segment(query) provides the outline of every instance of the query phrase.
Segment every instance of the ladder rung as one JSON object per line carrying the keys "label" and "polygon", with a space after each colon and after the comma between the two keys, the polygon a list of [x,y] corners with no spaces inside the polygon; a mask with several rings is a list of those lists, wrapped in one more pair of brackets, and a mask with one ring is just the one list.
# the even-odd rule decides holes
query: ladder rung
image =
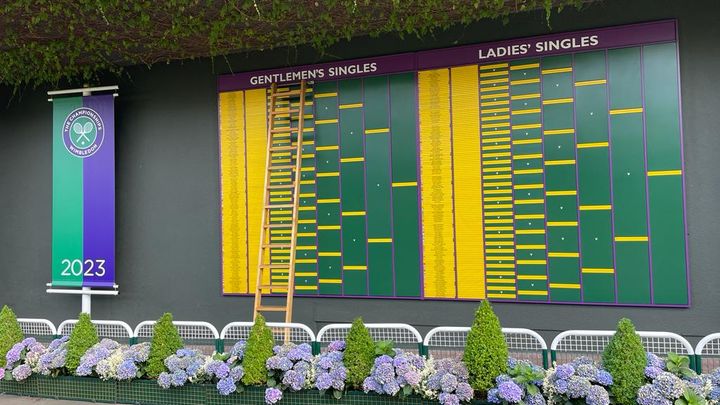
{"label": "ladder rung", "polygon": [[291,248],[291,244],[274,244],[270,243],[272,244],[263,244],[263,248],[272,248],[270,249],[279,248]]}
{"label": "ladder rung", "polygon": [[262,268],[275,269],[288,269],[290,268],[290,264],[288,263],[284,264],[262,264],[258,266]]}
{"label": "ladder rung", "polygon": [[266,209],[279,208],[294,208],[294,205],[292,204],[276,204],[272,205],[266,205],[265,207]]}
{"label": "ladder rung", "polygon": [[287,307],[281,306],[262,306],[262,305],[257,307],[258,312],[259,311],[276,312],[285,312],[287,311]]}
{"label": "ladder rung", "polygon": [[274,166],[271,166],[267,169],[270,170],[285,170],[294,169],[295,167],[295,165],[278,165]]}
{"label": "ladder rung", "polygon": [[294,91],[289,91],[272,93],[272,96],[277,97],[290,96],[303,94],[302,93],[300,90],[292,90]]}
{"label": "ladder rung", "polygon": [[291,223],[287,223],[289,224],[267,224],[266,223],[265,228],[271,229],[284,228],[292,228],[293,224]]}
{"label": "ladder rung", "polygon": [[286,184],[282,185],[271,185],[267,187],[270,189],[291,189],[295,187],[295,185],[293,184]]}
{"label": "ladder rung", "polygon": [[274,134],[280,133],[284,133],[297,132],[298,128],[296,127],[293,127],[289,128],[279,128],[271,129],[270,132]]}
{"label": "ladder rung", "polygon": [[283,110],[277,111],[279,110],[274,110],[270,112],[271,115],[288,114],[296,114],[300,112],[299,109],[290,109],[288,110]]}
{"label": "ladder rung", "polygon": [[288,289],[288,285],[260,285],[259,289],[283,289],[287,290]]}
{"label": "ladder rung", "polygon": [[270,150],[271,152],[288,151],[296,150],[298,148],[294,146],[281,146],[279,147],[271,147]]}

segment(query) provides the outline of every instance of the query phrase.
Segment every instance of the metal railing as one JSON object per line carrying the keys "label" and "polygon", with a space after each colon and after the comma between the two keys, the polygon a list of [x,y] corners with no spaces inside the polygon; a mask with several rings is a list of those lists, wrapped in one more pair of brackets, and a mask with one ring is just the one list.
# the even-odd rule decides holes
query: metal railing
{"label": "metal railing", "polygon": [[[501,328],[508,348],[509,355],[514,358],[531,361],[536,364],[541,364],[545,367],[548,367],[547,350],[547,345],[543,338],[536,332],[532,330],[523,328]],[[438,327],[429,331],[424,340],[423,345],[425,350],[425,354],[438,358],[460,358],[464,352],[470,327]]]}
{"label": "metal railing", "polygon": [[[424,352],[422,335],[415,328],[410,325],[401,323],[369,323],[364,325],[369,331],[374,341],[392,341],[396,347],[407,350],[411,350],[420,354]],[[321,349],[328,344],[336,340],[344,340],[353,324],[347,323],[328,324],[320,330],[317,335],[317,343]]]}
{"label": "metal railing", "polygon": [[[134,334],[132,328],[126,323],[122,321],[112,320],[92,320],[91,322],[95,325],[99,338],[125,339],[126,343],[130,344],[133,342]],[[72,332],[78,322],[78,319],[64,320],[57,328],[57,336],[69,336]]]}
{"label": "metal railing", "polygon": [[[550,345],[549,356],[547,344],[537,332],[522,328],[501,328],[512,357],[527,360],[548,367],[550,363],[561,363],[570,361],[579,354],[598,360],[615,331],[603,330],[571,330],[562,332],[555,337]],[[438,358],[448,357],[461,358],[470,327],[438,327],[429,331],[424,339],[414,326],[401,323],[372,323],[365,324],[374,340],[379,341],[385,340],[392,341],[397,347]],[[694,349],[683,336],[671,332],[637,331],[646,351],[665,357],[670,352],[689,356],[693,368],[698,372],[707,372],[720,366],[720,333],[714,333],[702,338]],[[208,354],[214,351],[223,352],[226,343],[233,343],[249,337],[253,322],[230,322],[219,332],[211,323],[199,321],[173,321],[187,347],[196,348]],[[267,326],[271,329],[276,342],[281,343],[289,336],[287,340],[293,343],[311,343],[316,354],[331,341],[345,339],[352,325],[348,323],[326,325],[316,335],[310,327],[299,323],[268,322]],[[98,332],[99,337],[125,340],[130,344],[151,339],[156,321],[143,321],[134,330],[126,322],[111,320],[91,320]],[[24,335],[43,341],[70,334],[79,320],[72,319],[63,321],[57,328],[48,319],[17,318]]]}
{"label": "metal railing", "polygon": [[[553,363],[563,363],[568,362],[578,355],[582,355],[599,361],[602,353],[616,331],[609,330],[571,330],[560,333],[551,343],[551,359]],[[645,350],[660,356],[665,356],[670,352],[689,356],[692,368],[695,368],[695,353],[693,348],[685,338],[675,333],[655,331],[637,331]]]}

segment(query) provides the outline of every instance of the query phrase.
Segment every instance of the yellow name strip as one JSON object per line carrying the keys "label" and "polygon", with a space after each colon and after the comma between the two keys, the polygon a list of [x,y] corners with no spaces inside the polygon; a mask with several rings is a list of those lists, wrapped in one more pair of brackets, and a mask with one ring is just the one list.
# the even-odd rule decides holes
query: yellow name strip
{"label": "yellow name strip", "polygon": [[576,195],[577,191],[575,190],[565,190],[561,191],[547,191],[546,194],[548,196],[571,196]]}
{"label": "yellow name strip", "polygon": [[518,280],[546,280],[548,276],[544,275],[518,275]]}
{"label": "yellow name strip", "polygon": [[600,79],[602,80],[595,80],[581,81],[575,82],[575,86],[577,87],[588,86],[606,84],[606,80],[604,79]]}
{"label": "yellow name strip", "polygon": [[336,150],[340,149],[338,145],[331,145],[329,146],[318,146],[316,147],[316,151],[323,151]]}
{"label": "yellow name strip", "polygon": [[318,252],[318,256],[323,257],[340,257],[342,253],[338,252]]}
{"label": "yellow name strip", "polygon": [[327,204],[336,203],[340,203],[340,199],[318,199],[317,202],[319,204]]}
{"label": "yellow name strip", "polygon": [[389,128],[379,128],[377,129],[367,129],[365,130],[365,134],[374,134],[389,133]]}
{"label": "yellow name strip", "polygon": [[546,260],[517,260],[517,264],[520,265],[547,265]]}
{"label": "yellow name strip", "polygon": [[332,93],[318,93],[314,94],[313,98],[323,98],[336,97],[338,93],[334,92],[330,92]]}
{"label": "yellow name strip", "polygon": [[344,211],[343,213],[342,211],[342,216],[362,216],[366,215],[366,212],[364,211]]}
{"label": "yellow name strip", "polygon": [[349,265],[351,266],[343,266],[343,270],[367,270],[367,266],[355,266]]}
{"label": "yellow name strip", "polygon": [[580,205],[579,208],[580,211],[598,211],[611,210],[611,205]]}
{"label": "yellow name strip", "polygon": [[575,221],[557,221],[553,222],[551,221],[552,222],[547,222],[547,226],[552,227],[573,227],[578,225],[579,224]]}
{"label": "yellow name strip", "polygon": [[339,176],[339,172],[319,172],[315,175],[318,177],[337,177]]}
{"label": "yellow name strip", "polygon": [[612,274],[614,273],[614,269],[612,268],[582,268],[581,271],[585,274]]}
{"label": "yellow name strip", "polygon": [[360,103],[355,103],[353,104],[343,104],[339,105],[339,109],[347,109],[358,108],[362,108],[364,104]]}
{"label": "yellow name strip", "polygon": [[576,163],[576,161],[574,160],[552,160],[550,161],[546,161],[544,162],[546,166],[563,165],[572,165]]}
{"label": "yellow name strip", "polygon": [[517,175],[536,174],[541,174],[543,173],[543,169],[518,169],[520,170],[515,170],[514,169],[513,174]]}
{"label": "yellow name strip", "polygon": [[648,170],[647,175],[651,177],[656,176],[669,176],[682,175],[682,170],[665,170],[663,171],[649,171]]}
{"label": "yellow name strip", "polygon": [[364,162],[364,157],[354,157],[352,158],[341,158],[340,161],[342,163],[347,163]]}
{"label": "yellow name strip", "polygon": [[315,123],[316,125],[329,124],[338,123],[338,119],[327,119],[325,120],[316,120]]}
{"label": "yellow name strip", "polygon": [[578,143],[577,146],[578,149],[591,148],[606,147],[610,146],[608,142],[596,142],[592,143]]}
{"label": "yellow name strip", "polygon": [[500,63],[496,64],[493,64],[483,65],[478,68],[481,70],[490,70],[500,68],[506,68],[508,67],[508,63]]}
{"label": "yellow name strip", "polygon": [[530,124],[516,125],[512,126],[513,131],[514,130],[527,129],[532,129],[541,128],[541,124],[540,123],[536,123],[534,124]]}
{"label": "yellow name strip", "polygon": [[541,79],[537,78],[532,78],[534,79],[527,79],[510,81],[511,85],[521,85],[526,84],[539,83]]}
{"label": "yellow name strip", "polygon": [[646,236],[616,236],[615,239],[616,242],[646,242],[648,241],[648,237]]}
{"label": "yellow name strip", "polygon": [[533,290],[518,290],[518,295],[535,296],[547,296],[548,292],[547,291]]}
{"label": "yellow name strip", "polygon": [[540,94],[538,93],[529,93],[531,94],[513,95],[511,98],[511,100],[522,100],[529,99],[540,98]]}
{"label": "yellow name strip", "polygon": [[318,228],[318,230],[339,230],[341,229],[340,225],[319,225]]}
{"label": "yellow name strip", "polygon": [[393,184],[392,182],[392,187],[413,187],[417,186],[417,182],[394,182]]}
{"label": "yellow name strip", "polygon": [[523,110],[514,110],[512,111],[512,115],[523,115],[530,114],[539,113],[542,111],[539,109],[525,109]]}
{"label": "yellow name strip", "polygon": [[368,243],[390,243],[392,242],[392,238],[368,238]]}
{"label": "yellow name strip", "polygon": [[610,111],[610,115],[632,114],[637,113],[642,113],[644,108],[640,107],[638,108],[617,109],[611,109]]}
{"label": "yellow name strip", "polygon": [[580,289],[580,285],[578,284],[558,283],[550,283],[549,286],[550,288],[563,289]]}
{"label": "yellow name strip", "polygon": [[568,128],[570,129],[565,129],[547,130],[543,131],[544,136],[545,135],[556,135],[567,134],[571,134],[575,133],[573,128]]}
{"label": "yellow name strip", "polygon": [[561,98],[559,99],[549,99],[543,100],[543,105],[547,105],[562,104],[571,103],[575,100],[572,98]]}
{"label": "yellow name strip", "polygon": [[579,258],[579,253],[575,252],[548,252],[548,257],[555,258]]}
{"label": "yellow name strip", "polygon": [[537,250],[539,249],[544,250],[546,247],[546,245],[539,244],[537,245],[518,245],[517,244],[516,249],[521,250]]}
{"label": "yellow name strip", "polygon": [[572,67],[563,67],[565,68],[546,69],[541,71],[543,75],[544,74],[546,75],[548,74],[552,74],[565,73],[572,72]]}
{"label": "yellow name strip", "polygon": [[514,65],[510,67],[510,70],[522,70],[535,68],[539,68],[539,63],[532,63],[530,64]]}
{"label": "yellow name strip", "polygon": [[319,279],[319,283],[324,284],[342,284],[342,280],[340,279]]}

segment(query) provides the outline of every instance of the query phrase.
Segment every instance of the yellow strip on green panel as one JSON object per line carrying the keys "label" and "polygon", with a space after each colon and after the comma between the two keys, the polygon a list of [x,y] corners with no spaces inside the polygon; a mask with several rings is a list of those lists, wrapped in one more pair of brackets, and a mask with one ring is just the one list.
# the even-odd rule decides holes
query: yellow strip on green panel
{"label": "yellow strip on green panel", "polygon": [[[267,113],[266,109],[267,103],[266,89],[245,90],[246,145],[247,149],[247,191],[248,199],[247,203],[248,217],[248,254],[249,292],[254,292],[257,279],[258,256],[260,241],[260,234],[262,217],[265,174],[265,162],[267,143]],[[270,277],[266,274],[261,284],[270,284]]]}
{"label": "yellow strip on green panel", "polygon": [[224,92],[219,94],[221,159],[222,211],[222,245],[223,293],[245,294],[249,292],[248,279],[247,219],[246,215],[245,136],[244,95],[242,91]]}
{"label": "yellow strip on green panel", "polygon": [[[479,137],[480,123],[478,80],[478,71],[475,65],[451,68],[452,116],[454,185],[455,225],[455,238],[457,262],[457,280],[458,298],[470,298],[477,299],[485,297],[485,285],[484,258],[481,249],[477,248],[478,244],[482,245],[483,221],[481,165],[480,159],[482,151]],[[510,116],[501,116],[508,120]],[[489,155],[498,155],[498,153],[490,153]]]}
{"label": "yellow strip on green panel", "polygon": [[434,298],[456,298],[455,279],[455,261],[453,237],[452,174],[449,75],[448,68],[418,72],[419,119],[421,190],[423,238],[424,296]]}

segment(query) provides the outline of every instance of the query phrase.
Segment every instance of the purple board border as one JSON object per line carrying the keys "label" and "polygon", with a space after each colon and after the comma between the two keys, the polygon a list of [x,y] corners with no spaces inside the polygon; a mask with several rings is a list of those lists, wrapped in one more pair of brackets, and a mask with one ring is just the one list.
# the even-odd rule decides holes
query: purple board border
{"label": "purple board border", "polygon": [[[217,86],[218,93],[257,88],[268,87],[273,81],[260,82],[253,77],[272,76],[278,84],[292,83],[304,78],[317,81],[324,81],[366,77],[474,64],[483,64],[535,57],[618,48],[667,42],[678,42],[678,28],[676,19],[655,21],[514,39],[416,52],[348,60],[320,64],[304,65],[223,75],[218,77]],[[688,304],[646,304],[513,300],[489,300],[495,302],[612,307],[687,308],[692,305],[692,294],[688,245],[686,184],[683,177],[683,216],[685,231],[685,245]],[[348,298],[472,302],[482,301],[480,299],[440,298],[423,296],[419,297],[331,295],[296,295],[296,298]],[[518,46],[528,44],[528,49],[525,53],[488,57],[490,49],[504,48],[512,50],[513,45]],[[572,47],[539,52],[536,44],[564,40]],[[685,177],[684,138],[682,119],[682,95],[679,91],[681,154],[682,173]],[[332,68],[351,68],[355,71],[330,76],[327,72]],[[323,77],[302,77],[303,73],[315,69],[324,70]],[[678,87],[680,87],[680,66],[679,49],[676,48],[678,68]],[[249,296],[253,294],[223,293],[223,296]]]}
{"label": "purple board border", "polygon": [[[302,79],[321,81],[364,77],[463,65],[506,61],[514,59],[544,56],[574,52],[597,50],[653,43],[677,41],[677,20],[660,21],[553,34],[417,52],[340,61],[320,64],[297,66],[218,76],[217,88],[219,92],[224,92],[266,87],[275,81],[279,84],[296,82]],[[548,49],[550,43],[563,45],[557,49]]]}

